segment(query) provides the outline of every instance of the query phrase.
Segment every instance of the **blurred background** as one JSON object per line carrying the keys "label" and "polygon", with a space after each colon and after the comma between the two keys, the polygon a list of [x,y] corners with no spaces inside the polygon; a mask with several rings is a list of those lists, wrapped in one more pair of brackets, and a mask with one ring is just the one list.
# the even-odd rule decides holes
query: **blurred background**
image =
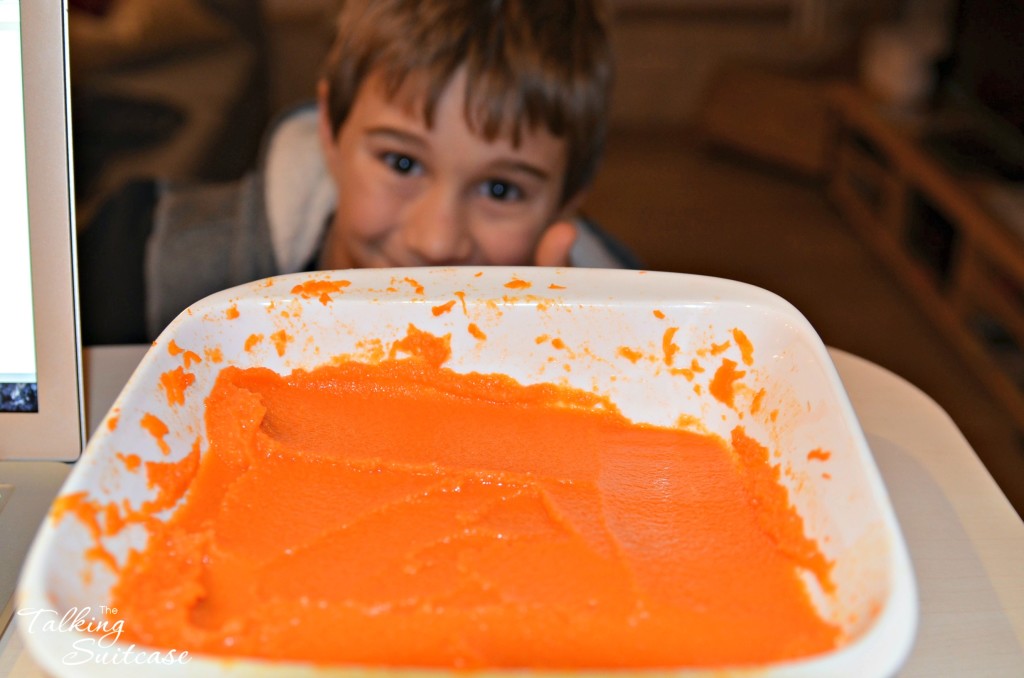
{"label": "blurred background", "polygon": [[[588,215],[630,246],[648,269],[696,273],[742,280],[774,291],[803,311],[827,344],[876,362],[915,384],[947,410],[1020,514],[1024,510],[1024,207],[1024,3],[1020,0],[613,0],[618,73],[607,156],[584,208]],[[70,23],[76,193],[79,231],[86,234],[100,204],[137,178],[219,182],[236,178],[256,163],[265,126],[279,114],[312,98],[318,65],[329,41],[333,0],[71,0]]]}

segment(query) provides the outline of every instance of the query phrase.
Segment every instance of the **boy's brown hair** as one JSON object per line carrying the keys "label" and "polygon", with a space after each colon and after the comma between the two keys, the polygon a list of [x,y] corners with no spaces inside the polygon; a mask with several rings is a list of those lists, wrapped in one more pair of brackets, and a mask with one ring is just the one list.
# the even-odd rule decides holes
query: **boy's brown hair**
{"label": "boy's brown hair", "polygon": [[370,73],[381,73],[389,97],[394,97],[409,76],[425,78],[424,117],[428,127],[432,125],[435,105],[456,71],[463,66],[467,69],[466,119],[469,126],[490,141],[510,128],[516,144],[524,124],[529,128],[544,127],[554,136],[566,139],[568,148],[567,171],[562,191],[563,204],[591,182],[604,147],[613,67],[608,31],[608,11],[603,0],[342,0],[336,24],[336,35],[321,73],[328,86],[328,114],[335,134],[344,123],[360,87]]}

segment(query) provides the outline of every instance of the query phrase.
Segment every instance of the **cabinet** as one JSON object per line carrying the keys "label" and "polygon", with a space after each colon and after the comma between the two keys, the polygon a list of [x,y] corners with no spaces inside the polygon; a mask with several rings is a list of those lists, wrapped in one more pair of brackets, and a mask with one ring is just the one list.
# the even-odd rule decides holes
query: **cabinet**
{"label": "cabinet", "polygon": [[924,144],[926,121],[888,113],[854,87],[843,84],[830,90],[828,100],[836,137],[829,187],[830,195],[848,223],[881,258],[1011,416],[1020,430],[1024,432],[1024,239],[1020,225],[1024,209],[997,211],[991,198],[1008,186],[953,169]]}

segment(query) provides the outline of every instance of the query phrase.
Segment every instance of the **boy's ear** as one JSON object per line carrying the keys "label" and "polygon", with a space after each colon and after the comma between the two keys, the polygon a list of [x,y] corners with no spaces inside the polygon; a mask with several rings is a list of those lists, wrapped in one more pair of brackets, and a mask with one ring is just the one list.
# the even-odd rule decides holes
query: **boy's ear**
{"label": "boy's ear", "polygon": [[318,124],[318,132],[320,143],[324,153],[328,160],[332,160],[335,149],[336,143],[335,135],[330,119],[328,102],[329,92],[329,87],[326,80],[320,79],[317,84]]}

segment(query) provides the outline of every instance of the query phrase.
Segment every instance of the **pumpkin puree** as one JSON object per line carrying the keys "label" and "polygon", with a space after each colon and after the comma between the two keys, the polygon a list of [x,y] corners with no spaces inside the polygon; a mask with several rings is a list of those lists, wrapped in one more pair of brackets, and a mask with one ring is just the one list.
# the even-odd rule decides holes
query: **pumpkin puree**
{"label": "pumpkin puree", "polygon": [[348,664],[449,667],[661,667],[737,665],[799,657],[833,649],[842,633],[816,614],[797,572],[808,569],[828,591],[830,568],[790,504],[764,449],[737,429],[730,443],[694,432],[633,424],[603,397],[551,384],[524,386],[501,374],[460,374],[418,357],[372,363],[343,362],[282,376],[263,368],[223,368],[206,403],[207,446],[185,499],[167,523],[152,522],[149,544],[124,564],[112,596],[128,642],[214,654]]}

